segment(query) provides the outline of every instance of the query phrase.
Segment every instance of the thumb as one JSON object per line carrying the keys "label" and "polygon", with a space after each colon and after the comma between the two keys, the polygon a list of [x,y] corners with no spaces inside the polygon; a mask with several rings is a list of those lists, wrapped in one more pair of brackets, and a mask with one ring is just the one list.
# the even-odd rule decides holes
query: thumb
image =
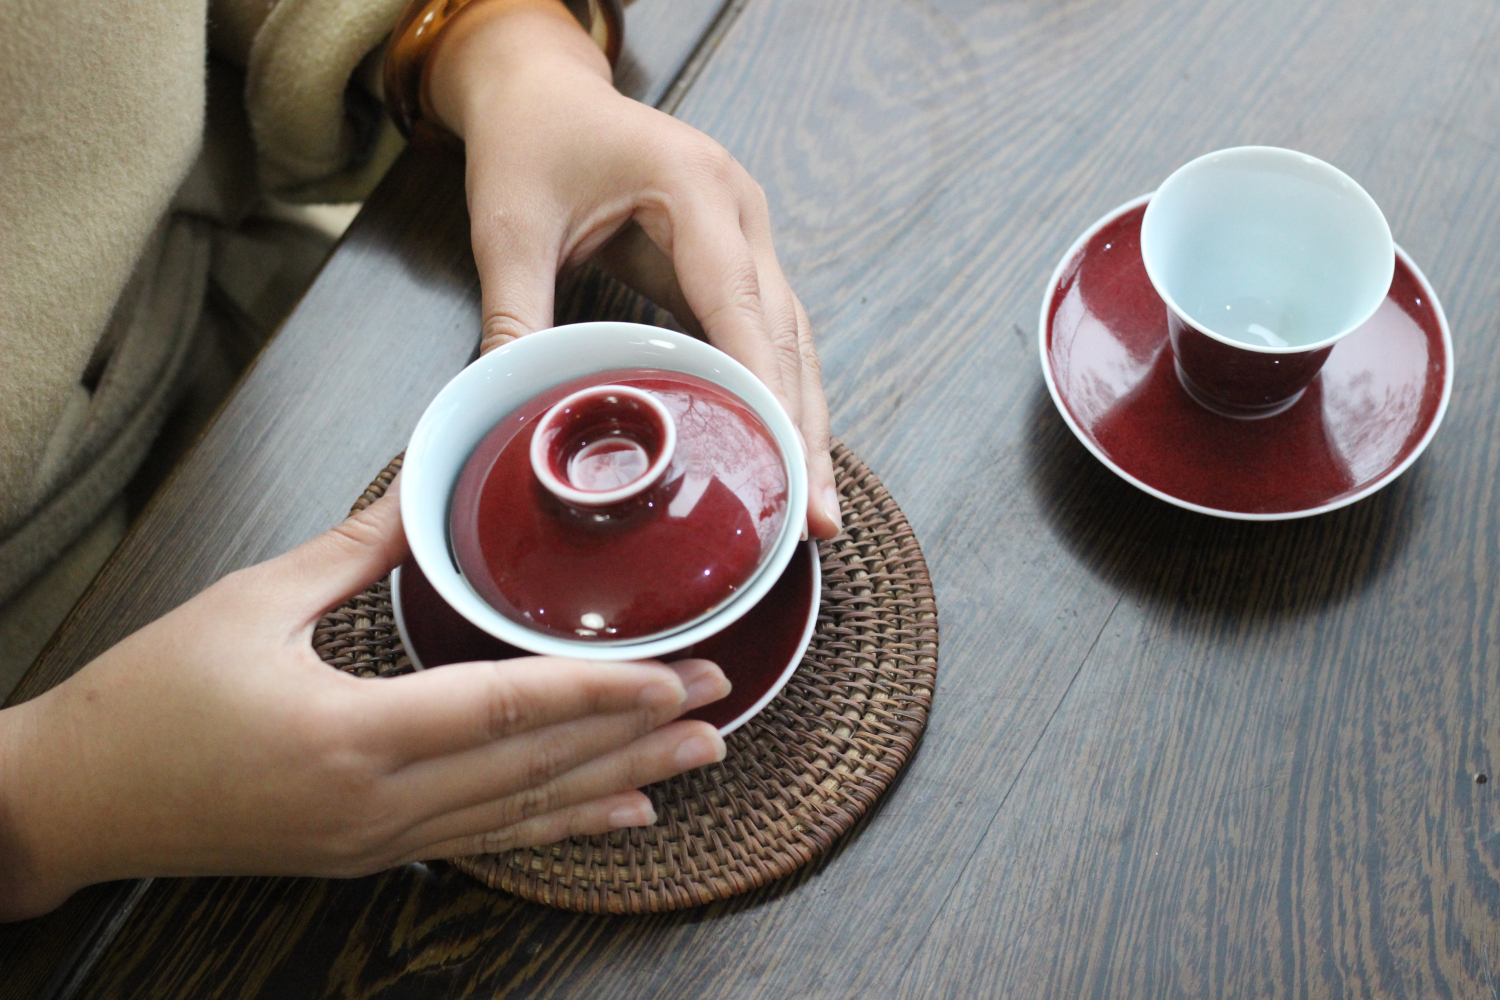
{"label": "thumb", "polygon": [[484,354],[514,340],[552,325],[556,277],[559,265],[559,242],[541,233],[527,232],[512,219],[509,224],[473,225],[473,238],[475,258],[481,282],[483,316],[480,353]]}
{"label": "thumb", "polygon": [[296,613],[314,621],[326,611],[373,584],[406,558],[409,551],[401,521],[398,476],[384,497],[334,527],[281,556],[262,564],[261,570],[277,579],[276,591],[291,600]]}

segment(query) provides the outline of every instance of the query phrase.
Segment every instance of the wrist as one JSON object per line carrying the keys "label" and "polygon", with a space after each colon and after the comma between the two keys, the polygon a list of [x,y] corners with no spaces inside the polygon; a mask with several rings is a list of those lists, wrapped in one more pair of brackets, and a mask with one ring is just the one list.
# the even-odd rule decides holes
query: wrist
{"label": "wrist", "polygon": [[[435,48],[470,48],[450,43],[461,37],[483,36],[490,45],[486,70],[496,70],[495,58],[531,63],[536,55],[551,50],[574,52],[580,32],[605,56],[604,79],[608,82],[611,68],[620,55],[624,31],[622,0],[408,0],[385,46],[383,88],[388,111],[398,128],[410,137],[424,121],[430,132],[443,133],[445,122],[434,110],[430,94]],[[439,74],[447,92],[468,88],[470,73],[446,70]],[[458,121],[462,111],[452,100],[448,119]],[[498,24],[505,24],[504,37],[497,38],[493,30]],[[516,46],[515,39],[525,36],[529,44]],[[589,65],[598,67],[598,59],[589,54]]]}
{"label": "wrist", "polygon": [[445,27],[429,55],[424,84],[431,111],[443,126],[464,139],[475,116],[494,106],[495,96],[521,78],[539,75],[554,82],[578,78],[595,79],[612,89],[611,67],[604,54],[559,0],[487,0],[464,7]]}
{"label": "wrist", "polygon": [[76,861],[89,853],[74,850],[93,824],[90,817],[69,815],[69,804],[80,794],[87,779],[60,760],[67,755],[68,728],[49,718],[57,711],[58,692],[54,690],[33,700],[0,712],[0,921],[22,919],[50,911],[78,889],[92,882]]}

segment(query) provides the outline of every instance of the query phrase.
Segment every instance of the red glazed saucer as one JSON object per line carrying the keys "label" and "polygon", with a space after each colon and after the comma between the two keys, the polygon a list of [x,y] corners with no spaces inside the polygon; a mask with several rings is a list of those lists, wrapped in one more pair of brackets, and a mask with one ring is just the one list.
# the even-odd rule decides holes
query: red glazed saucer
{"label": "red glazed saucer", "polygon": [[[744,724],[770,702],[795,672],[811,639],[816,623],[821,594],[821,574],[815,543],[809,541],[796,548],[789,564],[767,594],[746,614],[721,631],[689,647],[660,657],[663,662],[694,656],[716,661],[734,687],[729,695],[686,716],[711,723],[726,735]],[[441,599],[414,559],[410,558],[391,575],[393,607],[398,630],[410,658],[418,669],[479,660],[496,660],[532,655],[480,630]]]}
{"label": "red glazed saucer", "polygon": [[1115,209],[1084,233],[1064,256],[1053,275],[1042,306],[1039,336],[1043,374],[1056,406],[1077,438],[1112,471],[1150,494],[1184,508],[1221,517],[1250,520],[1294,519],[1333,510],[1372,494],[1405,471],[1429,444],[1446,410],[1452,387],[1452,344],[1445,316],[1426,278],[1399,246],[1391,291],[1372,319],[1340,342],[1301,399],[1283,413],[1260,419],[1237,419],[1213,413],[1191,399],[1179,381],[1168,339],[1167,308],[1147,278],[1139,247],[1141,221],[1149,195]]}

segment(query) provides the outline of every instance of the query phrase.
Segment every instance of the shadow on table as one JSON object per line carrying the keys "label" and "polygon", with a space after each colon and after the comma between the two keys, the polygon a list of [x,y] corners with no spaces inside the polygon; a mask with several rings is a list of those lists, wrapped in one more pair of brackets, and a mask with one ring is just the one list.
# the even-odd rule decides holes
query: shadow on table
{"label": "shadow on table", "polygon": [[1341,604],[1380,581],[1412,539],[1425,467],[1420,461],[1387,488],[1350,506],[1324,515],[1288,521],[1250,522],[1218,518],[1178,508],[1145,493],[1115,475],[1078,442],[1059,415],[1044,386],[1038,382],[1030,406],[1030,429],[1023,462],[1026,478],[1046,522],[1067,550],[1098,576],[1132,594],[1179,602],[1201,610],[1250,611],[1294,618]]}

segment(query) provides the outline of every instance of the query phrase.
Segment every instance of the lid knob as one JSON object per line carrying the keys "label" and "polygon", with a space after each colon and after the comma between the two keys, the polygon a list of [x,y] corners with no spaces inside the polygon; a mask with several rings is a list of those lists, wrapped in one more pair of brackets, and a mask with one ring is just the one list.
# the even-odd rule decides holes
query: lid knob
{"label": "lid knob", "polygon": [[676,446],[676,429],[670,412],[652,393],[635,387],[611,384],[585,388],[566,397],[553,406],[538,422],[530,447],[530,462],[535,475],[545,488],[563,502],[576,507],[597,508],[619,504],[655,485],[669,468]]}

